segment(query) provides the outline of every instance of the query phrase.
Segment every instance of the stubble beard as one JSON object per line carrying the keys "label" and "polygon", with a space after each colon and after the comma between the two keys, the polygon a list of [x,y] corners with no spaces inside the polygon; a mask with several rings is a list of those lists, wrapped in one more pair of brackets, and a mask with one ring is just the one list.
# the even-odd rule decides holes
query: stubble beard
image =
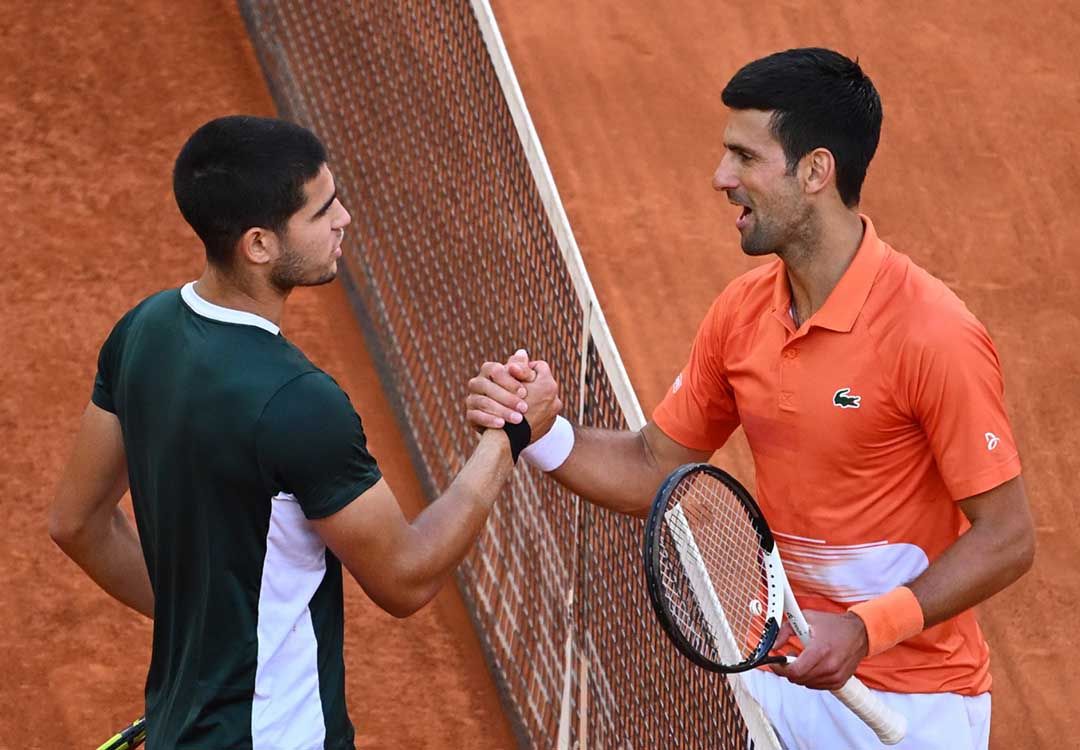
{"label": "stubble beard", "polygon": [[336,266],[328,268],[321,274],[313,277],[311,269],[307,269],[303,255],[285,246],[282,255],[272,269],[270,275],[270,282],[278,289],[283,292],[287,292],[298,286],[317,286],[329,283],[335,279],[337,274]]}

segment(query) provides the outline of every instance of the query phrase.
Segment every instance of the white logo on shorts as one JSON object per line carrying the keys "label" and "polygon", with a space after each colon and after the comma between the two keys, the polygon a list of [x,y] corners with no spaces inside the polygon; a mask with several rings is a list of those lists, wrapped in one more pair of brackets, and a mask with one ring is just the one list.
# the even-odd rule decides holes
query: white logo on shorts
{"label": "white logo on shorts", "polygon": [[671,391],[673,394],[678,392],[682,385],[682,374],[680,373],[676,378],[673,384]]}
{"label": "white logo on shorts", "polygon": [[985,432],[984,437],[987,443],[987,447],[988,451],[992,451],[998,446],[1000,442],[1000,438],[991,432]]}

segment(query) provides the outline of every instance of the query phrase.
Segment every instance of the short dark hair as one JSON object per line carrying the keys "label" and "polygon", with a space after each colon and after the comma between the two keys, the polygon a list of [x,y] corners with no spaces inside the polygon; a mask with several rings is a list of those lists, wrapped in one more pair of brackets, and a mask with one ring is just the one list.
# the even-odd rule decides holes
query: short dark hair
{"label": "short dark hair", "polygon": [[771,124],[773,134],[781,144],[791,171],[803,156],[817,148],[827,148],[836,160],[836,184],[842,201],[848,206],[857,206],[867,169],[879,142],[882,119],[882,105],[877,91],[858,63],[834,51],[820,48],[802,48],[776,53],[749,63],[736,73],[722,92],[722,103],[733,109],[752,109],[774,112]]}
{"label": "short dark hair", "polygon": [[305,128],[283,120],[243,115],[218,118],[203,125],[191,135],[180,151],[173,170],[173,190],[180,212],[205,245],[208,261],[221,266],[230,265],[236,243],[248,229],[258,226],[281,232],[290,217],[305,204],[304,185],[316,175],[327,160],[326,150],[317,137]]}

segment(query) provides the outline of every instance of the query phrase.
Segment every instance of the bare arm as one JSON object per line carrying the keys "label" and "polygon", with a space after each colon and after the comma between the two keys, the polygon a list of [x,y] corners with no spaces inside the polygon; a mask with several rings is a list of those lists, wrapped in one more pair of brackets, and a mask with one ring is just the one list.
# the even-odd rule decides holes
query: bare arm
{"label": "bare arm", "polygon": [[136,530],[118,505],[128,486],[126,458],[119,421],[115,415],[91,403],[86,408],[72,454],[60,482],[50,515],[49,534],[62,550],[111,596],[148,617],[153,617],[154,597]]}
{"label": "bare arm", "polygon": [[[686,447],[671,439],[650,421],[639,431],[611,430],[574,426],[574,448],[563,464],[548,474],[561,484],[588,501],[615,512],[640,516],[646,515],[657,490],[668,474],[681,464],[708,460],[710,453]],[[519,350],[505,363],[487,362],[469,383],[466,418],[477,429],[501,427],[506,421],[518,421],[521,412],[528,416],[527,405],[521,399],[530,387],[533,374],[525,351]],[[533,434],[534,441],[545,433],[536,429]]]}
{"label": "bare arm", "polygon": [[434,597],[469,550],[485,524],[496,497],[513,469],[508,438],[501,431],[491,430],[484,434],[469,461],[445,492],[409,524],[389,486],[384,479],[336,514],[312,522],[316,531],[375,603],[395,617],[407,617],[425,605]]}
{"label": "bare arm", "polygon": [[[434,597],[469,550],[485,524],[497,496],[513,470],[509,439],[500,428],[484,431],[473,454],[446,491],[410,523],[406,519],[389,485],[383,479],[336,514],[313,522],[313,527],[375,603],[394,616],[406,617],[422,607]],[[530,411],[530,421],[543,432],[562,408],[557,386],[546,365],[541,362],[526,401]]]}
{"label": "bare arm", "polygon": [[708,460],[710,453],[689,448],[671,439],[650,421],[639,432],[574,427],[575,437],[573,449],[564,464],[550,474],[556,481],[590,502],[616,512],[640,516],[646,516],[658,488],[670,472],[682,464]]}
{"label": "bare arm", "polygon": [[[972,526],[922,573],[908,585],[918,600],[923,611],[925,627],[932,627],[984,601],[1008,586],[1030,569],[1034,555],[1034,529],[1022,480],[1019,476],[995,488],[959,502]],[[806,612],[815,636],[811,644],[793,664],[773,669],[795,682],[819,689],[833,689],[843,684],[867,654],[867,634],[862,620],[851,612],[842,615]],[[780,636],[785,639],[790,633],[786,624]]]}
{"label": "bare arm", "polygon": [[1033,563],[1035,547],[1034,528],[1022,479],[1018,477],[995,488],[960,502],[960,506],[972,526],[918,577],[909,586],[921,604],[926,627],[931,627],[972,607],[1007,587],[1030,569]]}

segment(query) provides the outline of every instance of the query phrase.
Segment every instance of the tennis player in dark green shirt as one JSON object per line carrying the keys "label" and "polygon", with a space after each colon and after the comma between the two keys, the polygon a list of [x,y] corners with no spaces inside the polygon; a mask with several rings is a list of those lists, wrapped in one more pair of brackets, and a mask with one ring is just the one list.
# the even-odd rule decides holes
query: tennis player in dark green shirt
{"label": "tennis player in dark green shirt", "polygon": [[[280,334],[278,322],[291,289],[333,280],[349,215],[338,199],[323,147],[311,132],[281,120],[228,116],[203,125],[185,144],[174,167],[174,190],[180,210],[206,247],[207,267],[200,280],[150,296],[121,318],[101,349],[92,396],[52,510],[50,530],[55,541],[109,594],[154,620],[153,651],[146,686],[148,745],[155,748],[251,748],[255,750],[352,750],[355,736],[344,701],[342,563],[382,609],[405,617],[431,600],[472,545],[513,465],[510,432],[489,429],[451,487],[409,524],[368,449],[360,418],[339,386]],[[541,364],[524,398],[535,435],[545,431],[561,407],[550,372]],[[137,534],[117,505],[128,487],[134,504]]]}

